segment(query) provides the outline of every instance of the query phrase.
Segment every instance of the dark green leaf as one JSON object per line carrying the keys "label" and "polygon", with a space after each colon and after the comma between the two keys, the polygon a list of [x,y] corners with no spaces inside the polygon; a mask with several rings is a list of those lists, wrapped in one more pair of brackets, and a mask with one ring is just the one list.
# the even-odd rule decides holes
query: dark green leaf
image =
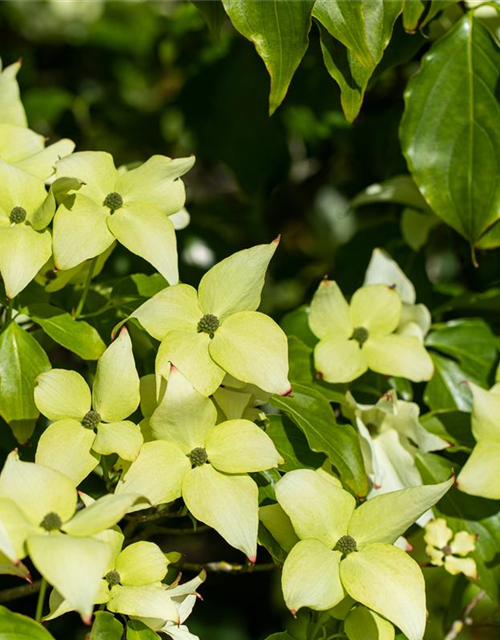
{"label": "dark green leaf", "polygon": [[470,413],[455,411],[437,411],[427,413],[420,417],[420,421],[427,431],[436,435],[449,442],[453,445],[447,451],[454,452],[460,450],[469,452],[475,446],[475,441],[472,435],[471,426],[471,417]]}
{"label": "dark green leaf", "polygon": [[[446,517],[448,525],[455,531],[465,530],[477,536],[476,543],[476,550],[471,554],[476,562],[479,578],[477,583],[480,588],[485,590],[493,599],[498,600],[500,579],[500,555],[498,551],[500,547],[500,502],[471,496],[461,492],[453,486],[433,510],[439,515]],[[434,454],[424,454],[419,452],[416,459],[423,481],[427,484],[440,482],[449,477],[454,466],[452,462]]]}
{"label": "dark green leaf", "polygon": [[292,78],[308,47],[308,35],[311,25],[311,14],[315,0],[267,0],[263,2],[255,2],[255,0],[223,0],[224,7],[233,25],[240,33],[254,44],[258,53],[264,62],[271,78],[271,86],[269,110],[271,115],[284,99]]}
{"label": "dark green leaf", "polygon": [[123,633],[123,624],[115,618],[113,614],[103,611],[96,611],[95,618],[91,631],[89,640],[121,640]]}
{"label": "dark green leaf", "polygon": [[226,18],[223,6],[220,0],[192,0],[193,3],[203,16],[206,23],[212,35],[216,41],[219,41],[221,28]]}
{"label": "dark green leaf", "polygon": [[279,565],[283,565],[287,554],[282,548],[263,524],[259,521],[258,538],[259,544],[265,547],[275,562]]}
{"label": "dark green leaf", "polygon": [[461,411],[470,411],[471,403],[471,394],[466,381],[471,381],[484,387],[489,387],[489,378],[497,359],[496,339],[488,325],[482,320],[476,319],[451,321],[437,330],[430,333],[426,339],[426,346],[439,351],[441,354],[431,353],[435,366],[435,373],[425,390],[424,400],[432,410],[449,409],[457,409]]}
{"label": "dark green leaf", "polygon": [[330,74],[340,86],[342,107],[346,118],[350,122],[354,121],[359,113],[370,78],[381,60],[384,52],[390,41],[395,21],[403,9],[403,0],[386,0],[382,3],[378,0],[359,0],[363,11],[367,42],[374,61],[368,66],[361,65],[351,51],[330,35],[325,28],[321,26],[321,43],[325,65]]}
{"label": "dark green leaf", "polygon": [[403,13],[403,23],[405,30],[411,32],[415,31],[419,23],[421,17],[425,10],[427,3],[422,0],[411,0],[405,2]]}
{"label": "dark green leaf", "polygon": [[270,401],[272,405],[282,410],[303,432],[312,451],[325,453],[336,468],[345,482],[360,496],[365,496],[368,489],[367,479],[362,459],[358,435],[350,425],[337,425],[331,406],[325,397],[318,391],[302,384],[293,384],[293,396],[285,397],[273,396]]}
{"label": "dark green leaf", "polygon": [[76,320],[70,314],[63,310],[48,304],[33,304],[28,307],[28,314],[33,321],[40,325],[44,332],[58,343],[86,360],[97,360],[105,350],[106,346],[96,329],[86,322],[81,320]]}
{"label": "dark green leaf", "polygon": [[399,175],[380,183],[371,185],[355,197],[350,203],[352,208],[364,205],[371,204],[383,203],[387,202],[400,204],[405,206],[424,211],[429,211],[429,207],[412,178],[408,175]]}
{"label": "dark green leaf", "polygon": [[9,611],[6,607],[0,606],[0,640],[53,640],[53,636],[40,624],[29,618],[23,615]]}
{"label": "dark green leaf", "polygon": [[412,175],[420,190],[435,213],[473,244],[500,215],[500,183],[497,178],[500,171],[500,106],[495,95],[500,77],[500,51],[486,27],[476,20],[471,11],[450,31],[434,45],[423,59],[420,72],[411,79],[405,95],[406,108],[401,127],[401,141]]}
{"label": "dark green leaf", "polygon": [[160,636],[148,627],[143,623],[136,620],[132,620],[127,623],[127,640],[160,640]]}
{"label": "dark green leaf", "polygon": [[32,434],[39,412],[35,405],[33,393],[36,377],[41,373],[49,370],[51,366],[46,354],[36,340],[13,321],[0,336],[0,414],[4,420],[8,422],[14,434],[19,442],[25,443]]}
{"label": "dark green leaf", "polygon": [[431,410],[454,409],[462,411],[471,411],[472,400],[471,393],[467,381],[472,381],[478,384],[482,383],[473,377],[473,373],[467,373],[462,366],[454,361],[437,354],[431,354],[435,369],[433,377],[426,387],[424,394],[424,401]]}
{"label": "dark green leaf", "polygon": [[298,338],[294,336],[290,336],[288,340],[289,366],[289,377],[291,380],[298,381],[313,382],[312,349]]}
{"label": "dark green leaf", "polygon": [[490,328],[483,320],[477,319],[453,320],[429,334],[426,339],[426,346],[433,348],[453,358],[467,367],[468,371],[473,371],[477,378],[487,379],[496,361],[497,355],[496,339]]}
{"label": "dark green leaf", "polygon": [[279,633],[275,633],[268,637],[266,640],[294,640],[294,638],[286,632],[281,632]]}
{"label": "dark green leaf", "polygon": [[422,27],[429,23],[433,19],[441,12],[453,5],[458,3],[460,0],[431,0],[429,9],[422,23]]}
{"label": "dark green leaf", "polygon": [[280,455],[284,458],[285,462],[280,468],[285,471],[302,468],[309,468],[316,469],[322,466],[325,460],[325,456],[323,454],[311,451],[304,433],[296,426],[294,422],[285,416],[277,415],[269,415],[270,424],[266,432],[273,441]]}
{"label": "dark green leaf", "polygon": [[313,11],[313,15],[333,37],[347,47],[352,53],[354,57],[362,66],[369,67],[373,66],[373,57],[367,42],[366,28],[362,2],[349,0],[316,0]]}
{"label": "dark green leaf", "polygon": [[318,340],[311,331],[308,324],[308,307],[305,305],[285,315],[282,319],[280,324],[284,331],[289,336],[294,336],[298,338],[309,347],[314,347]]}

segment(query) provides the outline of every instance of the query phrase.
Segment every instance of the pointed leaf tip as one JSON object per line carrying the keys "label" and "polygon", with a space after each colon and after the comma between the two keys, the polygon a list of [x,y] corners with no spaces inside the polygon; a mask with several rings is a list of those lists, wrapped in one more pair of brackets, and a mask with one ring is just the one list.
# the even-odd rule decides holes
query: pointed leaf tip
{"label": "pointed leaf tip", "polygon": [[278,245],[280,243],[281,239],[281,234],[278,234],[278,235],[272,242]]}

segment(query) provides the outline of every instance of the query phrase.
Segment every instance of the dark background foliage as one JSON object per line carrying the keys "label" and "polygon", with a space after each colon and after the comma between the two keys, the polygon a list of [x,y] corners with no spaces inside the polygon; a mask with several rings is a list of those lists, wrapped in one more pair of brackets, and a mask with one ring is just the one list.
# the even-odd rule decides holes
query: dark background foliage
{"label": "dark background foliage", "polygon": [[[472,265],[468,244],[450,228],[438,224],[431,232],[427,246],[418,252],[409,247],[401,231],[402,206],[388,203],[350,209],[350,199],[369,185],[407,172],[397,134],[403,110],[403,90],[430,42],[420,34],[405,34],[399,19],[392,42],[377,72],[358,120],[351,126],[343,119],[338,88],[324,69],[318,38],[314,37],[282,107],[269,119],[268,112],[269,78],[252,45],[236,33],[227,20],[218,41],[211,35],[200,12],[190,3],[166,1],[152,2],[0,2],[0,51],[4,64],[23,58],[19,80],[31,127],[50,138],[71,137],[79,150],[105,150],[114,154],[117,164],[146,160],[152,154],[197,156],[196,166],[186,177],[191,225],[178,234],[182,281],[196,284],[208,266],[235,251],[281,235],[281,245],[271,266],[262,309],[279,319],[308,299],[325,273],[336,279],[348,295],[361,285],[373,247],[385,247],[416,284],[419,300],[434,310],[464,291],[483,291],[498,283],[499,252],[479,253],[479,269]],[[207,602],[198,605],[189,628],[205,640],[261,640],[284,625],[289,618],[280,600],[277,572],[238,576],[216,575],[205,589]],[[162,541],[167,549],[187,552],[190,561],[241,560],[217,535],[201,533],[188,538],[173,536]],[[115,285],[132,273],[153,273],[149,264],[118,247],[106,264],[103,280]],[[83,638],[86,632],[75,615],[64,617],[50,627],[59,639]],[[49,354],[55,367],[59,359],[76,368],[79,360],[53,348]],[[19,610],[32,614],[36,598],[15,602]],[[6,435],[0,446],[5,453],[15,445]],[[3,579],[6,587],[16,581]]]}

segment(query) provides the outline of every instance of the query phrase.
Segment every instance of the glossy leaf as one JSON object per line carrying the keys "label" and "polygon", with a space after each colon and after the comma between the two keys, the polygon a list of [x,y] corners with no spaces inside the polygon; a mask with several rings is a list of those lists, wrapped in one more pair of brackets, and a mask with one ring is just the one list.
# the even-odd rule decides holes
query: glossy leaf
{"label": "glossy leaf", "polygon": [[208,2],[205,0],[192,0],[193,3],[203,16],[208,27],[213,37],[218,41],[220,40],[220,32],[226,18],[223,6],[220,0],[212,0]]}
{"label": "glossy leaf", "polygon": [[284,99],[292,78],[308,46],[308,35],[311,24],[311,14],[315,0],[302,0],[298,2],[291,0],[271,0],[264,2],[256,2],[252,0],[223,0],[224,7],[233,25],[239,32],[253,43],[264,62],[271,78],[270,115],[274,112]]}
{"label": "glossy leaf", "polygon": [[21,614],[12,612],[5,607],[0,606],[0,640],[53,640],[53,636],[40,624],[29,618]]}
{"label": "glossy leaf", "polygon": [[89,640],[121,640],[123,633],[123,626],[120,621],[115,618],[113,614],[103,611],[96,611],[95,618],[91,631]]}
{"label": "glossy leaf", "polygon": [[106,347],[97,330],[85,321],[75,319],[68,313],[63,310],[48,304],[33,304],[28,307],[28,314],[33,321],[40,325],[44,332],[59,344],[75,353],[85,360],[97,360],[103,353]]}
{"label": "glossy leaf", "polygon": [[332,37],[325,28],[321,27],[321,44],[325,66],[332,77],[336,80],[340,87],[342,108],[346,117],[349,122],[354,121],[360,110],[368,83],[386,48],[390,41],[394,24],[403,8],[403,0],[386,0],[382,3],[378,0],[360,0],[364,17],[365,31],[366,38],[373,61],[369,66],[362,66],[353,53]]}
{"label": "glossy leaf", "polygon": [[496,90],[500,77],[500,50],[486,27],[469,12],[440,40],[432,46],[429,52],[423,59],[420,72],[410,81],[405,97],[406,109],[401,128],[401,142],[413,177],[423,195],[435,213],[473,244],[500,217],[500,185],[496,179],[500,166],[500,106],[496,97]]}
{"label": "glossy leaf", "polygon": [[32,434],[39,413],[34,401],[33,393],[37,376],[50,369],[50,363],[43,349],[30,333],[24,331],[16,322],[12,322],[0,336],[0,414],[5,421],[9,423],[18,441],[24,444]]}
{"label": "glossy leaf", "polygon": [[362,459],[358,436],[350,425],[337,425],[333,411],[328,402],[322,394],[314,389],[302,384],[294,384],[292,397],[280,397],[274,396],[271,400],[272,405],[282,410],[303,432],[306,437],[312,451],[325,453],[338,470],[347,484],[360,496],[366,495],[368,489],[366,476]]}

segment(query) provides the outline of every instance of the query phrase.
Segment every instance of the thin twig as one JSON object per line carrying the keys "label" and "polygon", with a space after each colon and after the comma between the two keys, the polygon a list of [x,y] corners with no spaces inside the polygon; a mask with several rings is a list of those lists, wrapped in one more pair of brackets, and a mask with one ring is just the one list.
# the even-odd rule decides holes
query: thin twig
{"label": "thin twig", "polygon": [[470,626],[474,623],[470,615],[470,614],[474,608],[484,597],[486,592],[483,590],[481,590],[466,607],[463,614],[461,618],[454,621],[449,632],[445,637],[444,640],[455,640],[464,628],[464,626]]}
{"label": "thin twig", "polygon": [[32,584],[27,584],[16,587],[11,588],[0,591],[0,603],[9,602],[21,598],[33,595],[39,592],[41,587],[41,580],[37,580]]}
{"label": "thin twig", "polygon": [[254,565],[250,564],[243,565],[239,564],[229,563],[225,561],[216,561],[203,564],[190,563],[182,561],[171,565],[172,567],[180,570],[198,572],[204,569],[208,572],[217,573],[233,573],[238,574],[270,571],[278,568],[276,564],[272,563],[258,564]]}

